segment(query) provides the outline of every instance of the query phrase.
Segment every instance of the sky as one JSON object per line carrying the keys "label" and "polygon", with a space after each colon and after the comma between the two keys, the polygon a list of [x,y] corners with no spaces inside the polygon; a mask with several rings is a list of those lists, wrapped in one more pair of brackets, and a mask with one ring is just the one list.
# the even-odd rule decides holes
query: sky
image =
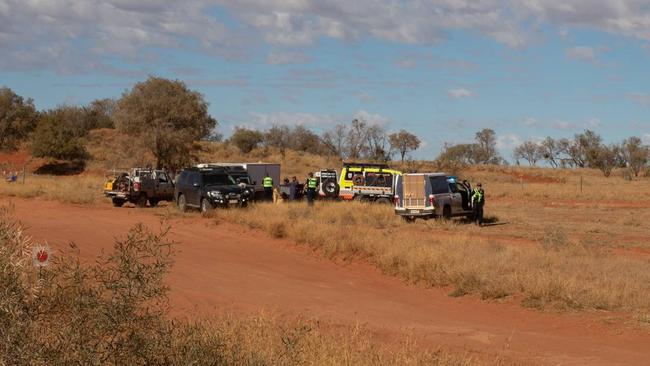
{"label": "sky", "polygon": [[319,132],[357,118],[382,125],[389,132],[405,129],[419,136],[423,143],[415,158],[435,158],[444,143],[471,142],[475,132],[487,127],[495,130],[501,155],[511,160],[513,146],[529,139],[570,137],[588,128],[599,133],[608,144],[635,135],[650,144],[650,0],[382,0],[243,0],[235,1],[185,0],[0,0],[0,84],[34,100],[37,109],[50,109],[62,104],[85,104],[97,98],[115,98],[150,75],[178,79],[204,95],[211,115],[219,121],[218,131],[227,136],[238,126],[266,129],[275,124],[302,125]]}

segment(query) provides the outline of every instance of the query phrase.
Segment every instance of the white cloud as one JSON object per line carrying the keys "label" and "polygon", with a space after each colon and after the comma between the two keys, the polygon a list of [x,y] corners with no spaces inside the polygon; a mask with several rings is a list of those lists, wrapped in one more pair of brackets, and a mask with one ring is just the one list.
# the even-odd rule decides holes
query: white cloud
{"label": "white cloud", "polygon": [[410,69],[415,67],[417,64],[416,60],[415,60],[411,58],[400,58],[402,59],[398,59],[395,63],[398,67],[406,69]]}
{"label": "white cloud", "polygon": [[585,61],[592,62],[596,60],[596,56],[597,54],[595,49],[591,47],[583,46],[578,46],[566,50],[566,56],[571,59],[581,61]]}
{"label": "white cloud", "polygon": [[644,93],[632,93],[627,96],[631,99],[631,100],[639,104],[646,105],[650,105],[650,94]]}
{"label": "white cloud", "polygon": [[649,145],[650,145],[650,133],[646,133],[642,135],[642,140],[644,144]]}
{"label": "white cloud", "polygon": [[458,88],[454,89],[449,89],[447,92],[448,96],[452,98],[457,99],[466,98],[475,96],[475,92],[464,88]]}
{"label": "white cloud", "polygon": [[299,52],[290,52],[284,51],[286,52],[271,52],[267,57],[267,64],[302,64],[310,62],[310,58],[303,53]]}
{"label": "white cloud", "polygon": [[[590,28],[650,42],[650,8],[645,0],[432,0],[426,1],[378,0],[358,0],[353,2],[341,0],[227,0],[139,0],[0,0],[0,69],[54,69],[61,72],[147,73],[141,67],[125,70],[112,66],[116,58],[145,65],[161,56],[160,50],[172,48],[195,50],[220,57],[243,58],[263,41],[273,46],[304,47],[315,45],[323,38],[353,41],[370,38],[399,43],[432,45],[444,39],[453,31],[467,31],[479,34],[511,47],[525,46],[546,25],[555,26],[562,35],[576,28]],[[568,50],[566,55],[581,60],[594,60],[602,50],[583,46]],[[273,52],[267,57],[270,63],[294,62],[302,58],[289,58]],[[226,23],[214,15],[219,6],[235,21]],[[401,66],[409,66],[408,60]]]}
{"label": "white cloud", "polygon": [[516,134],[512,133],[508,133],[506,134],[497,136],[496,147],[500,150],[511,150],[515,147],[519,145],[523,142],[522,138]]}
{"label": "white cloud", "polygon": [[537,119],[530,117],[526,117],[523,122],[524,124],[525,125],[530,127],[535,126],[536,126],[540,123],[539,122]]}
{"label": "white cloud", "polygon": [[383,126],[387,125],[390,121],[387,117],[377,114],[370,113],[364,110],[359,110],[351,118],[348,116],[342,116],[331,114],[317,114],[297,112],[275,112],[267,113],[251,112],[247,118],[237,125],[250,128],[263,129],[267,129],[275,125],[283,125],[292,126],[301,125],[312,128],[315,130],[324,130],[336,124],[342,123],[346,124],[355,119],[361,120],[371,125],[379,125]]}
{"label": "white cloud", "polygon": [[371,125],[378,125],[385,126],[391,121],[386,117],[379,114],[373,114],[368,112],[364,110],[359,110],[354,114],[353,118],[356,119],[362,120],[366,122]]}
{"label": "white cloud", "polygon": [[366,103],[371,102],[375,100],[375,97],[365,92],[360,92],[362,93],[357,94],[357,98],[361,101]]}
{"label": "white cloud", "polygon": [[328,126],[332,124],[338,123],[338,119],[337,119],[331,115],[323,114],[317,114],[293,112],[281,112],[263,113],[251,112],[249,118],[245,124],[250,127],[265,129],[275,125],[284,125],[291,126],[302,125],[306,127],[322,127],[324,124]]}

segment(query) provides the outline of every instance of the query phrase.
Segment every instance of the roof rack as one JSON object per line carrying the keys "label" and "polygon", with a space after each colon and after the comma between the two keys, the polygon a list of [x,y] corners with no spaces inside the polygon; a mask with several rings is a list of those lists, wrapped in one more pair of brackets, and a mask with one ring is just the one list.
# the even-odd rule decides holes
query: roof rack
{"label": "roof rack", "polygon": [[383,163],[366,163],[348,162],[344,162],[343,164],[345,168],[349,167],[370,168],[379,168],[386,169],[390,167],[387,164]]}

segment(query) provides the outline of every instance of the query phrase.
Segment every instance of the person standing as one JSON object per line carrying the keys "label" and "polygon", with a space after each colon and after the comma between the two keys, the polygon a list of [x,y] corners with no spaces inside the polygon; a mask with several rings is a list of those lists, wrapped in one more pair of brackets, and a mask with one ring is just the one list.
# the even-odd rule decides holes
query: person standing
{"label": "person standing", "polygon": [[485,201],[485,193],[482,188],[482,184],[479,182],[476,187],[473,191],[472,198],[471,198],[473,209],[475,222],[477,222],[479,226],[483,226],[483,209]]}
{"label": "person standing", "polygon": [[273,201],[273,179],[270,177],[268,173],[266,173],[264,178],[263,181],[263,185],[265,196],[265,200],[268,201]]}
{"label": "person standing", "polygon": [[299,182],[297,180],[296,176],[293,176],[290,183],[290,191],[289,199],[292,200],[292,201],[297,199],[297,191]]}
{"label": "person standing", "polygon": [[316,177],[315,179],[312,172],[308,173],[308,178],[306,184],[307,192],[307,198],[308,204],[309,206],[313,206],[315,197],[316,195],[316,190],[318,183]]}

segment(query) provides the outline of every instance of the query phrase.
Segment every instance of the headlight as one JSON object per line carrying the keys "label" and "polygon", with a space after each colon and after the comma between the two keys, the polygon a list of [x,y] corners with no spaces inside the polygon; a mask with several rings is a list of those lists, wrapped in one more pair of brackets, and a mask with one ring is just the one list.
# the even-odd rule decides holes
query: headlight
{"label": "headlight", "polygon": [[218,198],[222,198],[222,193],[219,191],[209,191],[208,194],[211,197]]}

